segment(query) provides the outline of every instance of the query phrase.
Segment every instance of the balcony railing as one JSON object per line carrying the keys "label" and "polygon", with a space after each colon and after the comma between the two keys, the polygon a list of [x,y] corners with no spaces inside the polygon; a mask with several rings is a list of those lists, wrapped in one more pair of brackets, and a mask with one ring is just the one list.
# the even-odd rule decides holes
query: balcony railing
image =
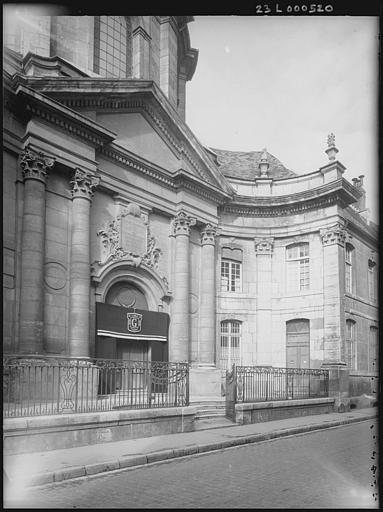
{"label": "balcony railing", "polygon": [[189,363],[111,360],[107,359],[87,359],[50,356],[9,355],[3,357],[3,413],[5,417],[18,417],[114,410],[119,409],[154,408],[185,406],[189,405]]}

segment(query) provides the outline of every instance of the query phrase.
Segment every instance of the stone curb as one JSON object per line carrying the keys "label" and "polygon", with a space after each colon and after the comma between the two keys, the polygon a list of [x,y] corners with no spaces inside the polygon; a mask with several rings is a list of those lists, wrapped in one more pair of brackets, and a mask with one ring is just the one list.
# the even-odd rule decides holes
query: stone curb
{"label": "stone curb", "polygon": [[334,420],[323,423],[283,429],[268,433],[245,435],[217,442],[212,442],[198,445],[196,444],[178,448],[161,450],[152,452],[145,455],[128,456],[115,460],[81,466],[75,466],[60,470],[36,474],[29,483],[28,487],[43,486],[49,484],[112,471],[132,467],[139,466],[176,458],[202,453],[210,452],[241,445],[250,444],[307,432],[329,428],[376,418],[376,416],[367,415],[362,417],[350,418],[343,420]]}

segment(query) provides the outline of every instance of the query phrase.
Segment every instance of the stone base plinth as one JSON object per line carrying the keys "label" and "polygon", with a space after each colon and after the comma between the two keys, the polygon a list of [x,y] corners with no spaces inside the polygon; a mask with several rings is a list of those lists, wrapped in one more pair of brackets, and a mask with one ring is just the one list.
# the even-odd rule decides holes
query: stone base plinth
{"label": "stone base plinth", "polygon": [[173,407],[169,408],[118,410],[101,412],[74,414],[67,414],[22,418],[5,418],[3,422],[3,449],[5,455],[9,455],[79,447],[93,444],[118,441],[193,431],[196,407]]}
{"label": "stone base plinth", "polygon": [[235,420],[237,424],[243,425],[270,421],[296,417],[310,416],[312,415],[330,413],[334,411],[335,398],[320,398],[316,399],[306,399],[288,400],[265,402],[247,403],[235,404]]}
{"label": "stone base plinth", "polygon": [[334,410],[338,412],[345,412],[350,410],[349,387],[349,368],[345,364],[339,363],[323,363],[321,367],[329,371],[329,388],[328,393],[329,397],[333,397],[335,399]]}
{"label": "stone base plinth", "polygon": [[221,399],[221,370],[211,366],[198,366],[190,369],[190,387],[189,396],[191,402],[196,401],[202,398]]}

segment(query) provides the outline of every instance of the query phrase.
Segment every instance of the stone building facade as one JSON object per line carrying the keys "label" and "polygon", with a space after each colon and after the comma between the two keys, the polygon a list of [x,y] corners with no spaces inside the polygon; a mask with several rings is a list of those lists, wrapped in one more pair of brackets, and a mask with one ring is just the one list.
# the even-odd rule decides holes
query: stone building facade
{"label": "stone building facade", "polygon": [[[343,177],[345,168],[338,159],[334,136],[330,134],[322,168],[300,176],[289,170],[268,151],[238,152],[203,147],[185,122],[185,89],[195,70],[199,53],[190,45],[187,16],[76,16],[19,15],[12,8],[7,11],[4,38],[4,252],[4,353],[185,361],[191,362],[191,392],[197,395],[219,395],[221,371],[233,364],[315,368],[337,365],[365,375],[376,370],[378,328],[377,279],[377,226],[367,219],[362,175],[350,182]],[[99,326],[108,314],[104,304],[118,308],[169,315],[169,330],[137,335]]]}

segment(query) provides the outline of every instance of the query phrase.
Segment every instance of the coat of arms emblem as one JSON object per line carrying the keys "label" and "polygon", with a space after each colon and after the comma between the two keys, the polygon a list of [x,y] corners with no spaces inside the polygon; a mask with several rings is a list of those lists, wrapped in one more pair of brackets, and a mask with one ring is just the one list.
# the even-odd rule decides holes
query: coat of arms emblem
{"label": "coat of arms emblem", "polygon": [[127,327],[128,331],[133,333],[137,333],[141,331],[142,319],[143,315],[135,312],[133,313],[127,313]]}

